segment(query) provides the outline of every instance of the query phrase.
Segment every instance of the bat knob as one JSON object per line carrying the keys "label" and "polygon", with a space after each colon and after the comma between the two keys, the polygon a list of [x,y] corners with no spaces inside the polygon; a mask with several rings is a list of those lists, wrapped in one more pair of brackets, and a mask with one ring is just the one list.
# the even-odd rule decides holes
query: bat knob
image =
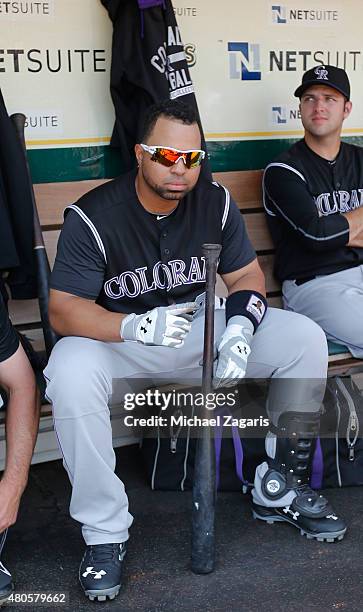
{"label": "bat knob", "polygon": [[204,243],[202,246],[202,251],[205,258],[207,262],[209,261],[212,263],[217,261],[219,256],[222,249],[222,245],[215,243]]}

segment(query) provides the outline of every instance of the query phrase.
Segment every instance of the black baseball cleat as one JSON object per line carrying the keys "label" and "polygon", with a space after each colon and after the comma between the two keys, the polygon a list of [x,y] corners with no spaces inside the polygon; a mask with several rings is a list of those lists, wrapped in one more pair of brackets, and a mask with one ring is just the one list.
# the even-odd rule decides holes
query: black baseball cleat
{"label": "black baseball cleat", "polygon": [[8,598],[14,590],[14,586],[12,580],[11,574],[0,561],[0,606],[6,602]]}
{"label": "black baseball cleat", "polygon": [[[274,457],[267,457],[267,467],[260,484],[260,495],[271,503],[271,508],[267,505],[252,504],[253,517],[269,523],[280,522],[287,522],[300,530],[301,535],[320,541],[332,542],[343,539],[347,528],[343,520],[337,515],[328,501],[324,496],[311,489],[309,483],[315,440],[319,429],[320,413],[286,412],[280,415],[277,426],[270,423],[270,431],[275,437],[275,450]],[[294,500],[289,504],[282,505],[282,498]]]}
{"label": "black baseball cleat", "polygon": [[274,507],[270,508],[252,503],[252,511],[254,519],[259,519],[271,524],[275,522],[287,522],[300,530],[301,535],[305,535],[309,539],[315,539],[321,542],[331,542],[342,540],[345,534],[347,528],[343,520],[337,516],[332,507],[324,496],[311,489],[306,485],[296,490],[297,495],[293,500],[291,504],[283,507]]}
{"label": "black baseball cleat", "polygon": [[121,588],[122,562],[126,554],[126,542],[121,543],[109,543],[94,545],[88,545],[80,565],[79,572],[79,580],[86,596],[91,600],[106,601],[108,597],[111,600],[117,596]]}

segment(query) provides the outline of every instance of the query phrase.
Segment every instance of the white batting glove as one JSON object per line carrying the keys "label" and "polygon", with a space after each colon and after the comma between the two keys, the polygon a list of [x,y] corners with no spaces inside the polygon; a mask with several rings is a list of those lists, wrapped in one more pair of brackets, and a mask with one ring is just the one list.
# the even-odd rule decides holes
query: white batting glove
{"label": "white batting glove", "polygon": [[196,302],[187,302],[189,303],[175,304],[165,307],[157,307],[141,315],[131,314],[125,317],[122,321],[120,331],[120,335],[123,340],[137,341],[147,345],[154,345],[178,348],[183,346],[186,335],[191,329],[192,313],[197,307]]}
{"label": "white batting glove", "polygon": [[233,316],[229,321],[218,347],[218,351],[217,366],[213,383],[215,388],[222,386],[227,387],[235,385],[245,376],[248,357],[251,351],[250,345],[254,331],[254,327],[251,321],[247,318],[243,316]]}

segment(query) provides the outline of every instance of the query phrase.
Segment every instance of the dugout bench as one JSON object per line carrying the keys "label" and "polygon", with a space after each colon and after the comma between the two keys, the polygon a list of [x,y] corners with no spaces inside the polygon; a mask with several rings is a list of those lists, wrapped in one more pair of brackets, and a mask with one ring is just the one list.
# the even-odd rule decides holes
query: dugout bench
{"label": "dugout bench", "polygon": [[[273,276],[274,248],[267,226],[262,203],[262,170],[214,173],[214,179],[226,186],[243,214],[249,235],[254,246],[266,278],[267,295],[269,304],[274,307],[282,307],[281,286]],[[63,211],[66,206],[75,201],[88,191],[104,183],[107,179],[39,184],[34,185],[36,200],[45,243],[51,267],[54,261],[58,239],[63,220]],[[44,351],[44,343],[37,300],[9,301],[9,310],[13,324],[30,339],[36,351]],[[33,463],[61,458],[55,437],[50,406],[45,403],[42,407],[38,439],[33,458]],[[328,376],[349,375],[356,372],[363,372],[363,360],[354,359],[345,347],[329,343],[329,361]],[[132,434],[122,425],[120,411],[115,410],[111,412],[114,446],[121,446],[139,442],[140,432],[135,430]],[[4,467],[5,447],[4,414],[0,411],[0,470]],[[217,284],[217,293],[225,296],[225,288],[221,280]]]}

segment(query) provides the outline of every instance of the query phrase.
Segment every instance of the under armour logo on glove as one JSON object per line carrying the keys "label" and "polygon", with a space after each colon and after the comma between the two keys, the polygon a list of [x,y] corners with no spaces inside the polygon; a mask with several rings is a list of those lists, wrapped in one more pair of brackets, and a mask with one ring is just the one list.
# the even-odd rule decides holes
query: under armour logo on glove
{"label": "under armour logo on glove", "polygon": [[240,354],[244,353],[247,357],[249,354],[248,347],[245,345],[239,346],[241,345],[237,345],[237,349]]}
{"label": "under armour logo on glove", "polygon": [[141,342],[148,345],[166,346],[176,348],[183,346],[185,338],[191,328],[193,313],[197,306],[193,301],[188,303],[178,304],[171,305],[167,307],[158,307],[141,315],[131,314],[124,318],[121,324],[120,334],[122,339]]}
{"label": "under armour logo on glove", "polygon": [[218,346],[218,357],[217,366],[214,379],[214,388],[222,386],[226,387],[236,385],[245,375],[247,367],[247,360],[251,350],[249,345],[251,341],[254,328],[252,322],[245,317],[240,316],[236,316],[231,318]]}
{"label": "under armour logo on glove", "polygon": [[[152,319],[151,319],[147,317],[146,318],[146,324],[151,325],[152,323]],[[140,329],[143,333],[147,333],[147,327],[142,327],[141,325]]]}

